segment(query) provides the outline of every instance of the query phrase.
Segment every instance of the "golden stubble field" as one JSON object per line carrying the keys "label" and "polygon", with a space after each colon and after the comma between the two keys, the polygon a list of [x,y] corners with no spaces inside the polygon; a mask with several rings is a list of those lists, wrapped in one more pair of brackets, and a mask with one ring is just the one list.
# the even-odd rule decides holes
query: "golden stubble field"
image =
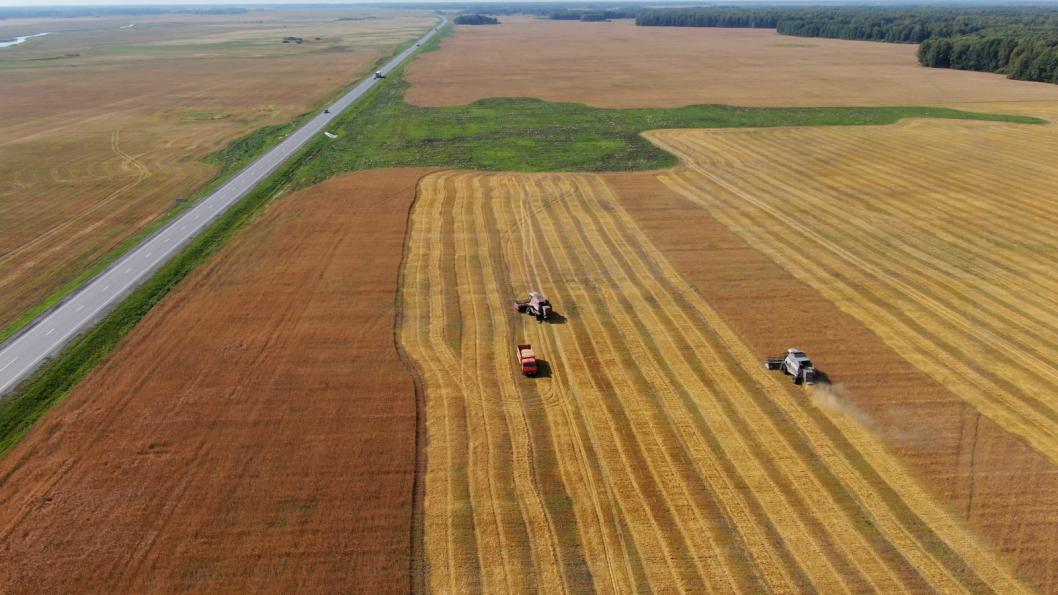
{"label": "golden stubble field", "polygon": [[[921,120],[886,127],[720,131],[655,131],[647,134],[652,141],[682,157],[683,166],[657,176],[670,189],[701,208],[769,260],[861,324],[886,345],[878,364],[883,365],[890,350],[925,376],[919,384],[944,389],[885,393],[885,376],[847,397],[877,416],[888,441],[918,470],[918,475],[992,543],[1003,550],[1034,583],[1049,591],[1056,583],[1058,504],[1055,500],[1058,454],[1055,427],[1058,408],[1053,389],[1058,373],[1058,337],[1055,332],[1054,290],[1058,282],[1051,260],[1058,248],[1053,228],[1058,137],[1055,127]],[[1055,106],[1034,106],[1032,113],[1052,117]],[[828,319],[816,319],[803,330],[827,329]],[[859,373],[877,375],[864,360]],[[895,387],[906,378],[894,368]],[[837,356],[856,347],[831,350]],[[964,417],[967,410],[985,420]]]}
{"label": "golden stubble field", "polygon": [[[216,168],[199,160],[238,137],[263,126],[280,123],[309,110],[362,76],[377,59],[430,26],[435,19],[425,13],[351,10],[257,11],[239,15],[168,15],[139,18],[11,20],[0,23],[0,36],[51,31],[50,35],[0,50],[0,249],[0,328],[41,300],[122,241],[175,206],[175,199],[191,194],[216,175]],[[282,44],[283,36],[304,37],[305,44]]]}
{"label": "golden stubble field", "polygon": [[1054,294],[1058,279],[1052,257],[1058,250],[1053,217],[1058,141],[1054,126],[1032,127],[999,124],[910,121],[892,127],[739,131],[664,131],[647,133],[652,140],[681,157],[687,166],[663,177],[677,192],[705,207],[730,228],[875,331],[906,358],[1053,461],[1058,463],[1058,408],[1053,388],[1058,378],[1058,336]]}
{"label": "golden stubble field", "polygon": [[[991,549],[981,544],[948,509],[928,494],[872,433],[848,416],[816,405],[784,377],[764,372],[759,356],[671,265],[625,210],[607,178],[593,175],[544,175],[447,172],[424,178],[413,214],[401,289],[401,341],[421,370],[425,382],[426,460],[423,549],[427,586],[437,592],[490,591],[668,590],[973,591],[1014,592],[1025,588]],[[510,301],[533,288],[544,288],[560,313],[559,323],[541,324],[512,312]],[[541,378],[523,379],[512,360],[515,343],[530,341],[547,365]]]}
{"label": "golden stubble field", "polygon": [[551,101],[579,102],[599,107],[675,107],[693,104],[782,107],[791,106],[936,105],[956,102],[1058,100],[1058,85],[1007,80],[995,74],[925,68],[918,65],[913,45],[782,36],[771,30],[661,27],[637,27],[629,20],[600,23],[543,20],[520,17],[502,17],[500,26],[458,26],[456,35],[443,40],[441,50],[424,55],[407,68],[412,85],[407,96],[409,103],[428,106],[461,105],[487,97],[534,97]]}

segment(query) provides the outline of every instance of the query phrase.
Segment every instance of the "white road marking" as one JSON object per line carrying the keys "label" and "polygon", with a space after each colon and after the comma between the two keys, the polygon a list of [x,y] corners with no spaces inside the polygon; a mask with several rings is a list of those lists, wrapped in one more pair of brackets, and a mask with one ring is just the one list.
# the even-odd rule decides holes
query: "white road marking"
{"label": "white road marking", "polygon": [[1,368],[0,367],[0,372],[1,372],[11,365],[16,361],[17,361],[18,357],[15,357]]}
{"label": "white road marking", "polygon": [[109,288],[111,286],[107,285],[101,289],[102,292],[106,292]]}
{"label": "white road marking", "polygon": [[123,272],[128,273],[132,271],[131,267],[128,268]]}
{"label": "white road marking", "polygon": [[75,311],[78,312],[79,312],[84,309],[84,305],[81,305],[77,307]]}
{"label": "white road marking", "polygon": [[49,336],[57,329],[53,328],[51,328],[45,335],[45,336]]}

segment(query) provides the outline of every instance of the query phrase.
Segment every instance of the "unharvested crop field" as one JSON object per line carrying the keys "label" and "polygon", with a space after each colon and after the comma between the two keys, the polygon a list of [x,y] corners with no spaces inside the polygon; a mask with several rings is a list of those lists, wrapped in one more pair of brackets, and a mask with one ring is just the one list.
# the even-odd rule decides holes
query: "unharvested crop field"
{"label": "unharvested crop field", "polygon": [[283,198],[191,277],[132,333],[117,352],[0,459],[0,592],[251,592],[408,592],[413,479],[416,463],[416,408],[414,383],[394,346],[395,299],[407,217],[422,170],[380,170],[346,176]]}
{"label": "unharvested crop field", "polygon": [[[401,341],[424,375],[427,440],[423,537],[427,585],[437,592],[508,591],[750,590],[994,590],[1011,593],[1025,588],[991,549],[981,543],[946,506],[930,495],[870,430],[840,411],[817,407],[783,377],[764,372],[759,356],[721,315],[679,273],[624,208],[612,182],[598,175],[547,175],[444,172],[423,179],[413,215],[401,287]],[[545,288],[560,315],[558,323],[540,324],[512,312],[510,302],[532,288]],[[512,356],[515,343],[530,341],[547,364],[539,379],[521,378]]]}
{"label": "unharvested crop field", "polygon": [[765,30],[656,27],[637,27],[630,21],[591,23],[504,17],[500,26],[458,27],[457,34],[444,40],[440,51],[425,55],[409,66],[409,103],[427,106],[460,105],[488,97],[534,97],[551,101],[580,102],[599,107],[675,107],[693,104],[723,104],[743,106],[806,106],[925,105],[1006,100],[1058,100],[1058,86],[1007,80],[1000,75],[924,68],[917,64],[914,45],[789,37]]}
{"label": "unharvested crop field", "polygon": [[[139,18],[13,20],[0,23],[0,36],[48,31],[53,33],[0,51],[0,251],[0,329],[69,281],[117,245],[176,206],[175,199],[191,195],[219,173],[217,165],[204,163],[200,159],[255,129],[287,121],[319,104],[364,74],[376,60],[434,23],[433,17],[419,13],[307,10],[263,12],[218,16],[169,15]],[[304,44],[282,44],[283,36],[303,36]],[[377,17],[359,21],[338,21],[344,17]]]}

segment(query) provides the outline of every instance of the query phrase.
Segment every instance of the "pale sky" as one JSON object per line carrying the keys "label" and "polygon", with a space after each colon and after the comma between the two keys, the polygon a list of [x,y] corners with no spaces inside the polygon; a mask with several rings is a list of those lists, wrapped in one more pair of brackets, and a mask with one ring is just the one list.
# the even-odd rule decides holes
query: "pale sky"
{"label": "pale sky", "polygon": [[[356,0],[277,0],[273,1],[251,0],[109,0],[101,2],[100,0],[28,0],[0,0],[0,7],[32,7],[36,8],[47,7],[90,6],[172,6],[195,5],[214,5],[218,6],[248,4],[254,5],[285,4],[291,5],[302,4],[357,4]],[[436,2],[436,0],[364,0],[374,4],[392,2],[406,3],[421,2]],[[476,2],[498,2],[507,0],[472,0]]]}

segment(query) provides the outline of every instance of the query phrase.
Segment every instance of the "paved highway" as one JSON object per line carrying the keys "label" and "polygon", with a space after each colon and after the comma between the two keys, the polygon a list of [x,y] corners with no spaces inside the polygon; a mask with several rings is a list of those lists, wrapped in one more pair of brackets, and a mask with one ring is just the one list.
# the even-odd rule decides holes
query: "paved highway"
{"label": "paved highway", "polygon": [[[143,242],[59,305],[41,317],[28,328],[5,343],[0,350],[0,396],[9,391],[30,374],[45,360],[56,353],[69,341],[96,323],[134,289],[223,213],[249,193],[311,139],[325,130],[328,124],[379,82],[371,75],[326,109],[330,113],[320,113],[268,152],[175,220]],[[386,75],[400,65],[423,43],[432,37],[448,20],[442,18],[440,24],[380,69]]]}

